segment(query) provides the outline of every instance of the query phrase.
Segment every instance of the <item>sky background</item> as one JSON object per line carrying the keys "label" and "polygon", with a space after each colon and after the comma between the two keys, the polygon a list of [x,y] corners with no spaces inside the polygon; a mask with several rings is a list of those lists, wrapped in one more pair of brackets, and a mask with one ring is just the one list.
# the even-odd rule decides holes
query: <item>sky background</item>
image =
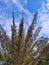
{"label": "sky background", "polygon": [[33,17],[34,13],[38,11],[38,16],[36,22],[36,26],[41,26],[42,28],[40,32],[39,36],[49,37],[49,0],[0,0],[0,23],[4,28],[9,36],[11,36],[11,30],[10,32],[11,28],[10,27],[12,23],[12,14],[13,10],[15,14],[14,13],[15,18],[15,22],[18,29],[19,24],[23,15],[24,18],[24,25],[26,29],[24,30],[27,30],[29,25],[31,24]]}

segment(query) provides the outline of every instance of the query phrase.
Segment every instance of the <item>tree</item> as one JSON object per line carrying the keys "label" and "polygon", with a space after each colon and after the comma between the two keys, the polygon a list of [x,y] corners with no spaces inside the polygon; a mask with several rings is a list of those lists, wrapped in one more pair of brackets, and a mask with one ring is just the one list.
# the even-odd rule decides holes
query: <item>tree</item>
{"label": "tree", "polygon": [[15,63],[17,56],[17,32],[15,22],[14,15],[14,11],[12,14],[13,17],[12,21],[13,25],[11,27],[12,34],[11,39],[11,57],[12,55],[10,62],[11,60],[11,65],[15,65]]}
{"label": "tree", "polygon": [[[37,38],[36,38],[38,35],[41,29],[41,27],[38,27],[35,31],[35,33],[33,33],[34,29],[35,25],[34,27],[34,22],[35,22],[37,17],[37,13],[35,13],[33,20],[31,24],[28,29],[26,36],[25,38],[24,31],[24,24],[23,20],[24,22],[23,16],[20,23],[18,32],[17,33],[15,22],[14,15],[14,11],[12,14],[13,17],[12,22],[13,23],[11,27],[11,33],[12,31],[11,40],[9,37],[6,33],[3,27],[0,25],[0,40],[4,53],[5,60],[3,61],[5,61],[5,65],[34,65],[39,61],[37,60],[41,60],[39,59],[45,54],[42,54],[45,48],[46,52],[49,50],[46,50],[48,46],[49,45],[45,46],[44,43],[47,43],[47,38],[46,41],[43,41],[43,47],[41,51],[39,47],[39,51],[38,49],[36,53],[38,54],[39,52],[39,57],[38,55],[35,59],[35,55],[37,54],[33,53],[33,49],[35,45]],[[40,47],[41,47],[41,46],[40,45]]]}
{"label": "tree", "polygon": [[37,14],[37,12],[34,16],[34,18],[31,24],[28,29],[25,41],[25,52],[26,50],[26,53],[29,48],[31,44],[33,39],[32,38],[34,27],[34,21],[36,20]]}

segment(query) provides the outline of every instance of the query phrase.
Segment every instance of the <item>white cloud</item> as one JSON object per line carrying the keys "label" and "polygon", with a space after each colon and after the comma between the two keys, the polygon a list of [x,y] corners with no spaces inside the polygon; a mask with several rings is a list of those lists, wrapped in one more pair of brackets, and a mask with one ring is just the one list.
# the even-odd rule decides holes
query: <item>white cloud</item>
{"label": "white cloud", "polygon": [[10,27],[12,23],[11,19],[9,19],[5,18],[7,19],[2,20],[4,19],[0,19],[0,23],[3,27],[9,36],[11,36],[11,28]]}
{"label": "white cloud", "polygon": [[[7,32],[7,34],[9,34],[10,37],[10,34],[11,34],[11,28],[10,27],[12,23],[11,23],[12,21],[11,18],[10,19],[5,16],[8,16],[7,13],[4,12],[4,10],[6,10],[9,9],[11,6],[14,3],[20,12],[22,12],[26,15],[24,17],[26,19],[24,21],[28,22],[28,25],[24,24],[26,29],[27,29],[31,22],[32,22],[32,19],[33,19],[33,14],[29,11],[23,7],[23,5],[20,2],[19,0],[4,0],[4,1],[7,5],[6,9],[4,8],[4,10],[3,10],[3,8],[1,8],[2,12],[0,16],[1,19],[0,19],[2,25],[6,25],[4,27]],[[23,0],[23,2],[27,4],[28,0]],[[19,26],[19,22],[16,22],[17,27]],[[19,13],[22,14],[22,13]],[[3,21],[5,21],[3,22]],[[22,1],[22,0],[21,0]]]}
{"label": "white cloud", "polygon": [[[8,22],[12,20],[8,18],[7,19],[8,13],[7,12],[5,13],[6,10],[12,7],[13,2],[14,3],[18,9],[19,12],[21,12],[20,15],[21,16],[23,11],[24,15],[25,13],[24,20],[25,18],[24,23],[25,21],[29,24],[28,25],[24,26],[28,28],[28,27],[32,21],[33,15],[26,9],[25,9],[20,1],[22,1],[22,0],[18,1],[20,0],[4,0],[5,4],[7,5],[6,8],[6,9],[1,7],[0,12],[1,10],[0,20],[1,18],[0,22],[1,20],[2,22],[1,24],[4,25],[4,23],[5,23],[4,29],[5,27],[6,31],[8,30],[7,34],[8,33],[10,33],[9,30],[10,32],[10,28],[9,28],[11,24],[11,21],[10,23]],[[28,0],[23,0],[23,2],[25,5],[27,4]],[[18,28],[19,23],[20,22],[16,22]],[[2,21],[6,21],[4,22]],[[0,1],[1,1],[2,0],[0,0]]]}
{"label": "white cloud", "polygon": [[49,9],[49,0],[47,0],[46,5],[47,9]]}
{"label": "white cloud", "polygon": [[[47,1],[47,3],[44,3],[42,5],[38,12],[40,13],[38,14],[38,23],[40,23],[41,26],[42,26],[42,29],[39,35],[41,36],[42,34],[43,36],[45,35],[45,37],[49,37],[49,10],[48,10],[48,6],[49,6],[48,4],[49,2]],[[48,6],[47,5],[48,5]]]}
{"label": "white cloud", "polygon": [[[28,22],[28,25],[24,24],[26,29],[27,27],[28,29],[28,27],[32,21],[33,15],[31,12],[24,8],[24,7],[20,1],[22,1],[22,0],[18,1],[20,0],[4,0],[4,2],[5,2],[7,6],[5,10],[5,8],[0,8],[1,13],[0,16],[0,21],[2,25],[6,25],[4,27],[7,32],[7,34],[11,35],[11,28],[10,27],[12,23],[12,18],[8,18],[6,17],[7,15],[8,14],[3,11],[6,10],[10,8],[10,6],[11,8],[13,3],[14,3],[18,9],[19,12],[22,12],[22,13],[20,13],[21,16],[22,14],[23,13],[25,14],[24,18],[25,20],[24,21]],[[40,9],[38,11],[38,20],[37,18],[38,24],[39,22],[41,27],[42,25],[42,29],[39,35],[41,36],[42,35],[47,35],[45,36],[49,37],[49,0],[46,0],[46,3],[43,2]],[[28,0],[23,0],[23,2],[25,5],[27,4]],[[16,22],[17,27],[18,27],[20,22]],[[1,1],[3,0],[0,0]]]}
{"label": "white cloud", "polygon": [[49,10],[49,3],[46,4],[46,5]]}
{"label": "white cloud", "polygon": [[[12,22],[12,18],[3,18],[3,16],[0,20],[0,23],[3,27],[8,35],[11,37],[11,28]],[[19,23],[20,22],[15,22],[17,28],[18,30]],[[16,20],[15,19],[15,21],[16,21]]]}
{"label": "white cloud", "polygon": [[23,0],[26,5],[28,1],[29,0]]}
{"label": "white cloud", "polygon": [[10,0],[4,0],[5,3],[9,3]]}
{"label": "white cloud", "polygon": [[[20,0],[12,0],[14,4],[18,7],[19,11],[25,13],[25,14],[27,17],[27,21],[30,21],[28,23],[30,24],[32,20],[33,16],[31,12],[28,11],[30,10],[25,9],[19,1]],[[26,0],[26,1],[27,1],[28,0]]]}

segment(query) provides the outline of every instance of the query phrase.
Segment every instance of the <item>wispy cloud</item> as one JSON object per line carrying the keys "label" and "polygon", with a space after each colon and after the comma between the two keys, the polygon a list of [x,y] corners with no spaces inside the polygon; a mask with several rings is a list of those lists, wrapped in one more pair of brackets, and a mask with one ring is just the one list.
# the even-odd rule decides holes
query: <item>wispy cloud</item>
{"label": "wispy cloud", "polygon": [[[27,4],[28,0],[23,0],[23,2],[22,2],[22,0],[20,1],[19,0],[4,0],[5,5],[6,4],[6,7],[4,8],[1,7],[1,9],[0,9],[0,22],[1,22],[1,24],[7,32],[7,34],[9,34],[9,37],[11,35],[11,29],[10,27],[12,23],[12,18],[10,17],[9,19],[7,16],[8,16],[9,13],[6,12],[8,9],[14,8],[12,7],[13,4],[16,6],[17,10],[21,13],[19,14],[21,19],[21,16],[23,12],[23,14],[26,14],[24,15],[24,21],[25,21],[25,24],[24,25],[25,25],[25,29],[27,27],[27,29],[31,22],[32,22],[33,15],[31,14],[32,13],[27,10],[27,9],[24,8],[23,4],[25,5]],[[16,22],[16,25],[17,25],[17,29],[19,25],[19,22]],[[1,1],[3,2],[2,0],[0,0]],[[27,21],[27,24],[26,24]],[[22,3],[24,3],[22,4]],[[19,17],[18,18],[19,19]],[[21,3],[22,2],[22,3]],[[16,20],[15,20],[16,21]]]}
{"label": "wispy cloud", "polygon": [[47,0],[47,4],[46,2],[47,9],[49,9],[49,0]]}
{"label": "wispy cloud", "polygon": [[[33,14],[30,11],[25,8],[24,8],[24,5],[26,5],[28,3],[28,0],[23,0],[23,3],[22,0],[4,0],[4,3],[7,5],[5,8],[3,8],[2,7],[0,8],[0,21],[3,27],[4,27],[7,32],[7,34],[9,34],[10,36],[11,32],[10,31],[11,31],[11,28],[10,27],[12,23],[12,18],[10,17],[9,19],[7,16],[8,16],[8,15],[10,12],[7,13],[6,11],[9,9],[9,10],[12,9],[14,7],[12,6],[13,4],[13,3],[16,9],[15,11],[18,11],[18,13],[20,13],[17,20],[14,21],[16,21],[19,20],[20,21],[19,19],[19,16],[20,16],[20,18],[21,18],[23,12],[23,15],[24,15],[24,23],[25,23],[24,25],[25,25],[25,28],[28,28],[29,25],[30,25],[30,23],[32,22],[32,19],[33,19]],[[46,0],[46,3],[43,2],[40,9],[38,10],[38,18],[37,18],[37,23],[39,23],[40,26],[42,26],[42,29],[39,35],[39,36],[46,36],[49,37],[49,0]],[[19,26],[19,22],[16,22],[17,27]],[[1,2],[2,0],[0,0]],[[17,13],[17,12],[16,12]],[[17,16],[16,16],[17,17]]]}
{"label": "wispy cloud", "polygon": [[[18,8],[20,12],[25,13],[25,15],[26,15],[29,22],[28,24],[30,24],[31,20],[32,22],[33,17],[32,13],[28,10],[24,8],[20,2],[18,1],[20,0],[12,0],[13,2]],[[26,1],[27,1],[28,0],[26,0]]]}
{"label": "wispy cloud", "polygon": [[42,36],[40,35],[47,37],[49,37],[49,9],[48,11],[49,7],[48,3],[49,5],[49,0],[47,0],[46,3],[42,3],[42,5],[38,12],[39,12],[38,18],[37,22],[38,20],[38,22],[42,27],[42,29],[39,35]]}

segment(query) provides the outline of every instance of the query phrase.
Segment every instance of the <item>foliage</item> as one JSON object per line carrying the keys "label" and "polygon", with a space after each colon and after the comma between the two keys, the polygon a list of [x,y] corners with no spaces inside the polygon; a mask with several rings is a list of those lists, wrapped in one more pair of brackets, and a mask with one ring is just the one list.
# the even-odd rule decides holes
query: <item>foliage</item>
{"label": "foliage", "polygon": [[[34,52],[33,49],[37,40],[37,37],[41,29],[41,27],[39,27],[35,30],[35,32],[33,33],[34,29],[35,29],[34,22],[36,21],[36,18],[37,18],[37,13],[36,12],[33,19],[31,25],[29,26],[28,31],[27,31],[26,38],[24,34],[24,22],[23,21],[25,20],[22,18],[20,23],[18,33],[16,29],[15,21],[14,21],[15,19],[14,19],[14,12],[12,13],[12,16],[13,16],[13,21],[12,22],[13,23],[11,27],[11,32],[12,32],[11,39],[9,37],[6,33],[3,27],[0,25],[0,42],[1,42],[1,45],[4,52],[4,57],[5,57],[4,63],[5,62],[5,65],[34,65],[38,63],[38,60],[40,60],[42,56],[44,56],[47,52],[49,48],[49,45],[45,43],[47,43],[47,39],[44,39],[40,45],[37,51],[35,53],[33,53]],[[37,54],[37,57],[35,58],[36,54]],[[45,51],[45,53],[42,52]],[[41,47],[42,47],[42,50]],[[1,53],[0,54],[2,55]],[[46,51],[45,50],[46,50]],[[38,54],[39,54],[39,55]]]}
{"label": "foliage", "polygon": [[42,62],[38,65],[49,65],[49,62]]}

